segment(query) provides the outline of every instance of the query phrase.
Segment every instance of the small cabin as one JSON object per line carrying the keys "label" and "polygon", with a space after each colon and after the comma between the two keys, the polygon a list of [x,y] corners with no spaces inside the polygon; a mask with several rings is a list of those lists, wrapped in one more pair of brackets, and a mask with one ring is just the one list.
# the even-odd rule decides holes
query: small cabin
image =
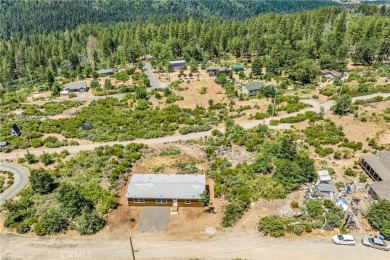
{"label": "small cabin", "polygon": [[72,92],[86,92],[87,90],[87,86],[86,82],[82,81],[78,81],[80,82],[73,82],[65,84],[64,89],[65,91]]}
{"label": "small cabin", "polygon": [[178,60],[176,61],[171,61],[169,62],[173,67],[176,71],[177,70],[186,65],[186,61],[184,60]]}
{"label": "small cabin", "polygon": [[229,69],[228,71],[227,67],[210,67],[206,68],[206,72],[210,75],[208,76],[215,76],[221,73],[227,74],[229,73]]}
{"label": "small cabin", "polygon": [[97,71],[97,74],[100,76],[106,76],[113,75],[115,72],[113,68],[108,68],[110,69],[101,69]]}
{"label": "small cabin", "polygon": [[244,71],[245,69],[246,68],[242,65],[233,65],[232,68],[232,70],[237,72],[238,71]]}
{"label": "small cabin", "polygon": [[11,135],[14,136],[19,136],[21,135],[21,131],[19,127],[14,123],[11,128]]}
{"label": "small cabin", "polygon": [[264,82],[254,82],[250,83],[244,83],[242,86],[242,94],[247,94],[245,95],[251,96],[256,95],[259,90],[263,87],[265,86]]}

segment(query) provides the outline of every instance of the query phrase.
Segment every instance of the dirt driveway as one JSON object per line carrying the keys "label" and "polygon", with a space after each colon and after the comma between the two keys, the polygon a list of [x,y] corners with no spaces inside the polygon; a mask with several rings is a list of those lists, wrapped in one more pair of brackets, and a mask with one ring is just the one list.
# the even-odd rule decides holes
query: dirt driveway
{"label": "dirt driveway", "polygon": [[140,224],[138,227],[137,232],[159,232],[163,231],[163,232],[167,231],[168,224],[170,213],[170,209],[169,207],[147,206],[149,207],[144,207],[140,216]]}

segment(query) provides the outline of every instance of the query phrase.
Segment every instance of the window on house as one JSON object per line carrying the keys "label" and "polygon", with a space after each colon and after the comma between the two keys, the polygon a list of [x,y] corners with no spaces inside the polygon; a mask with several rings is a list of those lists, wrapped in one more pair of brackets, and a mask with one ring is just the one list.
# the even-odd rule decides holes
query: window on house
{"label": "window on house", "polygon": [[185,200],[185,204],[191,204],[191,200]]}
{"label": "window on house", "polygon": [[167,204],[167,199],[156,199],[156,204]]}
{"label": "window on house", "polygon": [[133,202],[136,203],[145,203],[145,200],[142,198],[133,198]]}

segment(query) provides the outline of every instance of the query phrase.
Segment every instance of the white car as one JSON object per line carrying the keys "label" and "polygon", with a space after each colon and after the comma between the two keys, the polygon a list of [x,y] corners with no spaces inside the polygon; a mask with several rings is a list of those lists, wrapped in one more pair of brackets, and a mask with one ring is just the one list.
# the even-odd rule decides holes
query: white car
{"label": "white car", "polygon": [[340,234],[341,235],[336,235],[332,237],[332,240],[335,244],[340,245],[347,245],[354,246],[356,243],[356,241],[352,235],[348,235]]}
{"label": "white car", "polygon": [[384,241],[380,239],[371,237],[363,237],[362,240],[361,239],[363,245],[374,248],[379,249],[385,251],[390,251],[390,245],[389,245]]}

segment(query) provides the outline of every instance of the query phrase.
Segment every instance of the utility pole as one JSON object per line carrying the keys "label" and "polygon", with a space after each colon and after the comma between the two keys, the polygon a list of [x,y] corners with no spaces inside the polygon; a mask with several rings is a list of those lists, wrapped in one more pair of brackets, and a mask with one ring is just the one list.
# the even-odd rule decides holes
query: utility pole
{"label": "utility pole", "polygon": [[129,239],[132,252],[132,259],[135,260],[135,255],[133,246],[132,242],[132,238],[130,235]]}
{"label": "utility pole", "polygon": [[[346,212],[346,218],[347,216],[348,218],[346,223],[345,226],[346,227],[348,227],[348,225],[350,221],[351,217],[348,217],[348,215],[348,213],[350,209],[353,199],[356,189],[356,180],[354,180],[354,184],[352,194],[350,203],[348,205]],[[353,216],[353,211],[352,214]]]}
{"label": "utility pole", "polygon": [[275,88],[274,102],[273,111],[273,115],[271,116],[275,116],[276,108],[276,101],[277,89]]}

